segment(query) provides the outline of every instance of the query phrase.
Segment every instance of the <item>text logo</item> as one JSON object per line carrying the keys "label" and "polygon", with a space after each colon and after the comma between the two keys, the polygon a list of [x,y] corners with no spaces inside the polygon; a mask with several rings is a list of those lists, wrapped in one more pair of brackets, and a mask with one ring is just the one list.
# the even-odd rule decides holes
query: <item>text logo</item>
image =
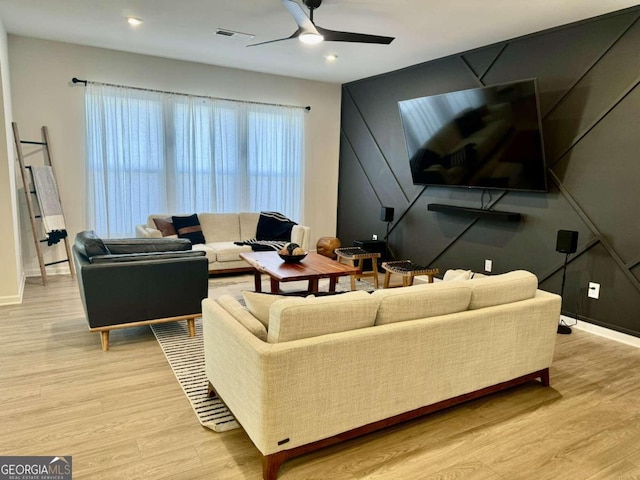
{"label": "text logo", "polygon": [[72,456],[0,456],[0,480],[72,480]]}

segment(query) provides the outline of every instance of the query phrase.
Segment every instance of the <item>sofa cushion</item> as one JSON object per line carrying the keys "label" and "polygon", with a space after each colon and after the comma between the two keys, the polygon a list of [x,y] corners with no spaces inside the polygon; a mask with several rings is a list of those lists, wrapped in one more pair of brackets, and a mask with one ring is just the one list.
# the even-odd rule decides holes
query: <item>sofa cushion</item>
{"label": "sofa cushion", "polygon": [[518,270],[503,274],[487,276],[473,279],[463,283],[472,289],[471,298],[469,308],[470,310],[482,308],[525,300],[535,296],[538,284],[537,276],[527,271],[522,270]]}
{"label": "sofa cushion", "polygon": [[468,280],[472,277],[472,273],[470,270],[454,269],[450,269],[445,272],[442,281],[461,281]]}
{"label": "sofa cushion", "polygon": [[186,216],[172,216],[172,221],[179,238],[185,238],[190,240],[192,244],[200,244],[205,243],[205,239],[202,230],[197,214]]}
{"label": "sofa cushion", "polygon": [[355,291],[339,295],[307,298],[289,298],[276,301],[271,305],[267,341],[271,343],[277,343],[374,326],[378,304],[378,300],[364,291]]}
{"label": "sofa cushion", "polygon": [[378,290],[373,292],[372,296],[380,300],[375,324],[379,325],[455,313],[467,310],[471,297],[471,289],[463,282],[437,282],[439,283],[417,285],[399,288]]}
{"label": "sofa cushion", "polygon": [[172,236],[178,236],[171,218],[158,218],[160,217],[152,219],[156,227],[161,233],[163,237]]}
{"label": "sofa cushion", "polygon": [[77,234],[75,240],[75,246],[79,253],[88,258],[98,255],[107,255],[111,253],[104,243],[102,239],[97,236],[94,231],[82,231]]}
{"label": "sofa cushion", "polygon": [[239,213],[240,233],[239,240],[243,241],[252,239],[256,238],[257,230],[257,226],[260,214],[255,212],[243,212]]}
{"label": "sofa cushion", "polygon": [[243,291],[242,293],[246,306],[250,313],[260,321],[267,328],[269,324],[270,307],[275,301],[290,298],[286,296],[273,294],[253,292],[251,291]]}
{"label": "sofa cushion", "polygon": [[200,213],[199,217],[201,224],[203,233],[207,243],[228,242],[232,242],[240,240],[240,225],[237,213]]}
{"label": "sofa cushion", "polygon": [[213,263],[217,261],[216,254],[216,253],[209,245],[205,244],[197,244],[192,246],[193,250],[206,252],[205,253],[205,254],[209,263]]}
{"label": "sofa cushion", "polygon": [[250,246],[240,245],[236,245],[232,242],[218,242],[214,243],[207,243],[207,246],[211,248],[215,253],[217,262],[228,262],[241,260],[239,254],[243,252],[251,252],[252,250]]}
{"label": "sofa cushion", "polygon": [[248,330],[261,340],[266,341],[267,337],[267,330],[263,324],[257,319],[234,298],[229,295],[223,295],[217,299],[218,304]]}

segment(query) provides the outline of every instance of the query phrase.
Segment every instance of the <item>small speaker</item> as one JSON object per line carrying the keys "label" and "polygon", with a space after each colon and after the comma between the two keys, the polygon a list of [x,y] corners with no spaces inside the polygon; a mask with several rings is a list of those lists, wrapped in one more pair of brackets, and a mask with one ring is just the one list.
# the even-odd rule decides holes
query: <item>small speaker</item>
{"label": "small speaker", "polygon": [[556,251],[563,253],[574,253],[577,251],[578,235],[578,231],[559,230],[557,234],[557,238]]}
{"label": "small speaker", "polygon": [[380,220],[386,222],[393,222],[394,218],[394,208],[392,207],[382,207],[380,213]]}

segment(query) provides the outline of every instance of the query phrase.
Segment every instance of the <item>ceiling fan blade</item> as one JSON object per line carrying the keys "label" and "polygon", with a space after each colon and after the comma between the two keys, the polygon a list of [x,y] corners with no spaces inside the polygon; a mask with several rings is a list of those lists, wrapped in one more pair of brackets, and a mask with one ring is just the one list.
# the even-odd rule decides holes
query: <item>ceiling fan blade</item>
{"label": "ceiling fan blade", "polygon": [[258,43],[247,45],[249,47],[267,44],[286,40],[298,37],[303,34],[313,34],[320,35],[316,27],[306,15],[300,5],[296,2],[292,0],[282,0],[283,5],[284,5],[293,17],[299,28],[289,37]]}
{"label": "ceiling fan blade", "polygon": [[316,27],[310,19],[305,13],[301,6],[296,2],[292,0],[282,0],[283,5],[284,5],[293,17],[299,28],[305,32],[314,33],[318,33]]}
{"label": "ceiling fan blade", "polygon": [[337,31],[321,28],[323,27],[316,26],[317,31],[323,36],[325,41],[348,42],[379,44],[389,45],[396,37],[391,37],[348,32]]}
{"label": "ceiling fan blade", "polygon": [[295,38],[299,36],[304,31],[300,28],[299,28],[290,36],[289,37],[272,40],[267,41],[258,43],[250,44],[246,45],[246,47],[250,47],[263,45],[278,42],[287,40]]}

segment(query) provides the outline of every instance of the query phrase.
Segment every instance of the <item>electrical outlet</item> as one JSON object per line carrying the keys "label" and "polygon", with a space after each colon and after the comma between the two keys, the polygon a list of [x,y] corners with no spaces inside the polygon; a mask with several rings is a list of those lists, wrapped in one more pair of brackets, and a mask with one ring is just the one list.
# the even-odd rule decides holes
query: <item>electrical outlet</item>
{"label": "electrical outlet", "polygon": [[600,284],[598,283],[593,282],[589,282],[588,293],[588,297],[595,299],[599,299],[600,288]]}
{"label": "electrical outlet", "polygon": [[378,238],[377,234],[373,234],[372,236],[372,240],[374,240],[374,241],[378,240]]}
{"label": "electrical outlet", "polygon": [[484,268],[486,272],[491,272],[492,270],[492,260],[488,259],[486,259],[485,262],[485,266]]}

